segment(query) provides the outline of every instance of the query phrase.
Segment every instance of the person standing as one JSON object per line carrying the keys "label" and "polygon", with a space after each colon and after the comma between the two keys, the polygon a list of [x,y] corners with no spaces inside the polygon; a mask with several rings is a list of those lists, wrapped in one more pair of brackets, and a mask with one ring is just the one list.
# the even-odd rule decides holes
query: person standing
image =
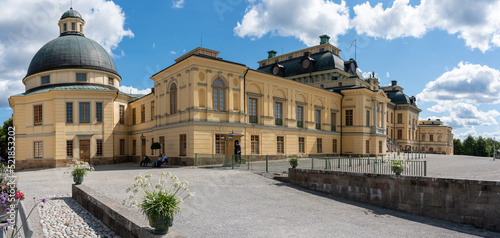
{"label": "person standing", "polygon": [[235,161],[238,163],[242,162],[241,161],[241,146],[239,145],[239,141],[237,140],[235,140],[235,145],[234,149]]}

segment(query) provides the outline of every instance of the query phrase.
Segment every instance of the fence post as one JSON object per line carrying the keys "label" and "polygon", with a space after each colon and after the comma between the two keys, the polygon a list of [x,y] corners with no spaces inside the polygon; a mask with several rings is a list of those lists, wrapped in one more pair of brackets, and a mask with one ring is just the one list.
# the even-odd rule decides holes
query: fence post
{"label": "fence post", "polygon": [[424,176],[426,176],[426,161],[424,161]]}
{"label": "fence post", "polygon": [[313,171],[314,167],[314,157],[312,157],[311,160],[311,168]]}
{"label": "fence post", "polygon": [[268,173],[268,163],[269,155],[266,155],[266,173]]}
{"label": "fence post", "polygon": [[234,169],[234,165],[235,155],[231,155],[232,163],[232,169]]}
{"label": "fence post", "polygon": [[376,173],[376,159],[373,164],[373,173]]}
{"label": "fence post", "polygon": [[327,165],[328,159],[325,158],[325,170],[327,170]]}
{"label": "fence post", "polygon": [[194,166],[197,167],[197,158],[198,154],[196,153],[195,152],[195,157]]}
{"label": "fence post", "polygon": [[341,164],[341,158],[339,155],[338,162],[338,168],[340,168]]}

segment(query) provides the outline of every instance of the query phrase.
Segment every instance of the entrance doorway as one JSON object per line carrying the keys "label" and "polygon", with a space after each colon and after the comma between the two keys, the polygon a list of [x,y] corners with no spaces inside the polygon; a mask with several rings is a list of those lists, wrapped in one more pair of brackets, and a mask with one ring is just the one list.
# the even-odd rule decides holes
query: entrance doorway
{"label": "entrance doorway", "polygon": [[80,153],[80,160],[90,163],[90,140],[81,140],[79,141]]}

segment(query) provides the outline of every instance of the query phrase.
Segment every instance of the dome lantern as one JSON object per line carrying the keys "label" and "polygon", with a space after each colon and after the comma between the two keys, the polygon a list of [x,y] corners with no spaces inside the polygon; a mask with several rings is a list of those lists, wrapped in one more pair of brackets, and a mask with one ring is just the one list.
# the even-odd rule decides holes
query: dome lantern
{"label": "dome lantern", "polygon": [[85,22],[83,18],[82,18],[79,12],[70,8],[70,10],[66,11],[61,17],[58,23],[60,30],[60,35],[75,34],[79,35],[83,35],[84,33],[84,27],[83,29]]}

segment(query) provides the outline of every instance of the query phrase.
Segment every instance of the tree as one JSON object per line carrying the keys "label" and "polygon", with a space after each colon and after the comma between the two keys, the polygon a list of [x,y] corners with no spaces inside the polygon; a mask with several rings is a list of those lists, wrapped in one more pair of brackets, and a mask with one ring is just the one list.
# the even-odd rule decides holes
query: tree
{"label": "tree", "polygon": [[[155,143],[152,143],[151,148],[153,151],[160,149],[161,149],[161,144],[157,142],[153,142]],[[153,153],[156,155],[156,152]]]}
{"label": "tree", "polygon": [[476,143],[473,150],[473,155],[478,156],[486,157],[487,156],[486,145],[486,141],[480,136],[476,142]]}
{"label": "tree", "polygon": [[474,149],[476,142],[474,138],[470,135],[464,140],[463,145],[463,149],[464,155],[473,155]]}
{"label": "tree", "polygon": [[[4,122],[3,126],[0,130],[0,157],[1,157],[5,160],[8,158],[8,128],[13,126],[13,119],[12,117],[10,118]],[[5,163],[6,161],[1,161]]]}
{"label": "tree", "polygon": [[463,147],[462,143],[461,143],[460,139],[453,139],[454,153],[456,155],[462,155],[464,154]]}

